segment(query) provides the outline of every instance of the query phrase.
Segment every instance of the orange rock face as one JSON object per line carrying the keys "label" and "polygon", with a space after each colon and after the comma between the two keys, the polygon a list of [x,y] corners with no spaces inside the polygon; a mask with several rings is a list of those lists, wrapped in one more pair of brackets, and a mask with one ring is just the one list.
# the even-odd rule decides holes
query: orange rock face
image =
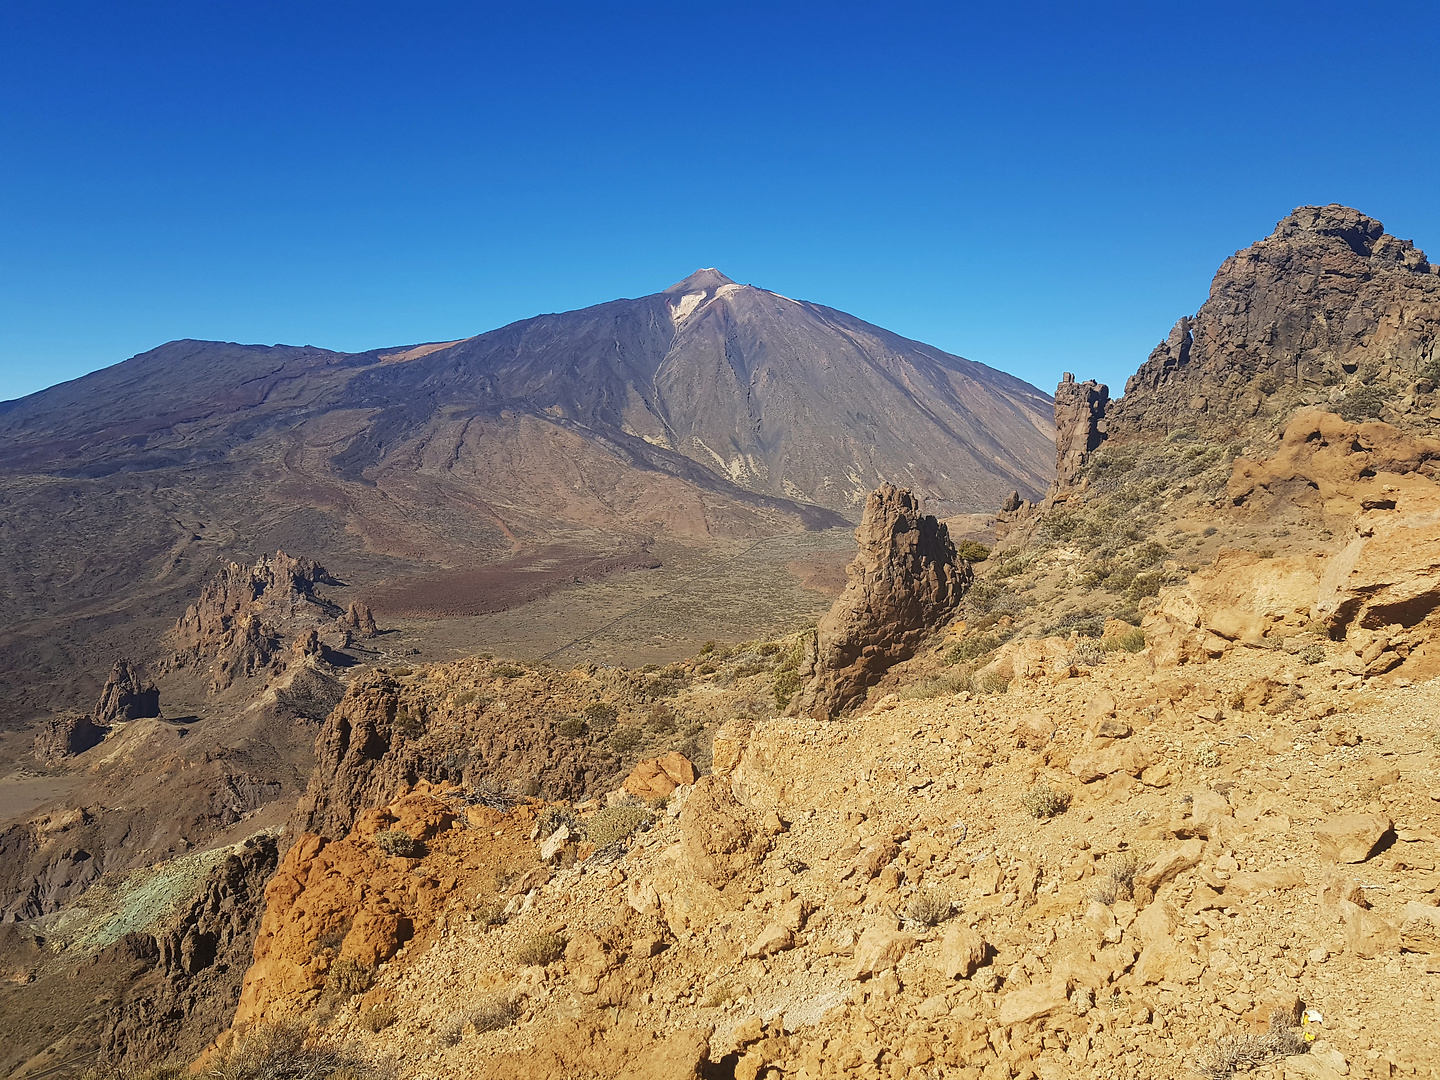
{"label": "orange rock face", "polygon": [[[493,889],[497,866],[533,863],[525,833],[532,815],[522,807],[507,817],[483,807],[465,807],[465,820],[440,791],[424,786],[382,808],[363,812],[349,836],[332,842],[312,833],[304,836],[290,849],[266,890],[266,908],[235,1017],[236,1023],[278,1019],[304,1011],[320,999],[330,968],[342,957],[368,969],[388,961],[409,942],[424,943],[445,927],[447,913],[459,904],[458,898]],[[419,842],[425,860],[388,856],[374,841],[381,831],[400,831]]]}
{"label": "orange rock face", "polygon": [[698,776],[693,764],[681,752],[673,751],[660,757],[639,761],[624,783],[624,790],[639,798],[651,800],[668,796],[681,784],[694,784]]}

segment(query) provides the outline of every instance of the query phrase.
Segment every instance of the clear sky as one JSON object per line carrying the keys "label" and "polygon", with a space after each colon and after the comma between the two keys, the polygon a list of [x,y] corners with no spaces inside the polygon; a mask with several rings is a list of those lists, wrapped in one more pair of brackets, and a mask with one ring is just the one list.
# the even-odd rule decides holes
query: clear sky
{"label": "clear sky", "polygon": [[466,336],[530,315],[658,291],[702,265],[797,298],[815,300],[1051,388],[1063,369],[1121,384],[1177,319],[1203,303],[1214,268],[1298,204],[1339,201],[1359,207],[1440,259],[1440,5],[1427,2],[1059,3],[437,3],[5,0],[0,6],[0,398],[19,396],[182,336],[355,350]]}

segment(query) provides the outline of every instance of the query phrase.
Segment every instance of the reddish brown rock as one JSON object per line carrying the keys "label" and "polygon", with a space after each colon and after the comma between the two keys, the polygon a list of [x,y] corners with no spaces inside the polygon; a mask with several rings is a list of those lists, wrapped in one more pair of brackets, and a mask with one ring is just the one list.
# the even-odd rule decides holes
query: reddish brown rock
{"label": "reddish brown rock", "polygon": [[952,614],[973,579],[969,565],[958,558],[945,526],[922,512],[918,500],[910,491],[885,484],[870,494],[856,536],[860,551],[847,569],[847,589],[818,624],[810,682],[792,704],[791,711],[825,719],[862,701],[867,690],[892,666],[913,656],[920,641]]}
{"label": "reddish brown rock", "polygon": [[377,625],[370,608],[367,604],[359,601],[351,601],[345,613],[337,621],[344,627],[353,631],[361,638],[374,638],[379,632]]}
{"label": "reddish brown rock", "polygon": [[47,720],[34,741],[34,752],[36,759],[47,764],[54,764],[67,757],[84,752],[103,740],[109,729],[95,724],[88,714],[64,714]]}
{"label": "reddish brown rock", "polygon": [[103,727],[115,722],[160,716],[159,692],[152,681],[144,677],[141,670],[124,659],[117,661],[102,691],[94,713],[96,723]]}
{"label": "reddish brown rock", "polygon": [[1090,456],[1104,441],[1106,429],[1105,414],[1109,399],[1108,387],[1093,380],[1077,383],[1071,373],[1065,372],[1055,394],[1054,405],[1056,441],[1056,477],[1051,489],[1051,497],[1067,491],[1077,483]]}
{"label": "reddish brown rock", "polygon": [[698,776],[690,760],[676,750],[663,756],[638,762],[623,784],[624,790],[639,798],[650,800],[666,797],[682,784],[693,784]]}

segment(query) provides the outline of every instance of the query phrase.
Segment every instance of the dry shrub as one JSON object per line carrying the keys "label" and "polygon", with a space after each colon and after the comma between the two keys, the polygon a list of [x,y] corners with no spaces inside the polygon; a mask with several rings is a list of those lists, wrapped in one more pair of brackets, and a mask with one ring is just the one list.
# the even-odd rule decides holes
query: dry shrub
{"label": "dry shrub", "polygon": [[512,1025],[521,1013],[517,1004],[503,997],[497,996],[482,1001],[470,1007],[451,1014],[440,1031],[441,1041],[447,1045],[454,1045],[461,1041],[466,1026],[472,1026],[477,1033],[482,1033],[501,1030]]}
{"label": "dry shrub", "polygon": [[393,1024],[398,1015],[395,1006],[388,1004],[374,1006],[361,1015],[360,1024],[372,1033],[377,1033]]}
{"label": "dry shrub", "polygon": [[1022,796],[1021,803],[1025,810],[1037,819],[1051,818],[1067,810],[1072,799],[1068,792],[1055,788],[1043,781],[1038,783]]}
{"label": "dry shrub", "polygon": [[1271,1014],[1269,1030],[1259,1037],[1248,1033],[1225,1035],[1218,1038],[1206,1056],[1197,1064],[1197,1071],[1208,1080],[1229,1080],[1237,1070],[1257,1068],[1277,1058],[1305,1053],[1308,1049],[1308,1044],[1303,1037],[1293,1030],[1281,1011]]}
{"label": "dry shrub", "polygon": [[210,1080],[362,1080],[381,1076],[379,1070],[344,1048],[310,1035],[302,1024],[294,1021],[253,1027],[241,1034],[226,1050],[216,1057],[202,1075]]}
{"label": "dry shrub", "polygon": [[1117,853],[1110,861],[1105,876],[1101,878],[1089,898],[1109,906],[1119,900],[1128,900],[1133,897],[1134,879],[1141,865],[1142,860],[1138,851],[1130,850]]}
{"label": "dry shrub", "polygon": [[905,915],[911,920],[928,927],[933,927],[949,918],[955,911],[954,905],[948,897],[935,890],[927,889],[916,893],[907,905]]}
{"label": "dry shrub", "polygon": [[416,840],[403,830],[387,829],[376,833],[374,839],[375,844],[384,852],[389,855],[407,858],[418,856],[420,845]]}
{"label": "dry shrub", "polygon": [[585,822],[585,835],[600,850],[608,849],[623,842],[649,820],[650,814],[645,806],[634,803],[623,803],[601,810]]}
{"label": "dry shrub", "polygon": [[567,942],[556,933],[542,933],[529,936],[515,948],[512,954],[513,959],[522,967],[537,966],[545,966],[558,960],[563,954]]}

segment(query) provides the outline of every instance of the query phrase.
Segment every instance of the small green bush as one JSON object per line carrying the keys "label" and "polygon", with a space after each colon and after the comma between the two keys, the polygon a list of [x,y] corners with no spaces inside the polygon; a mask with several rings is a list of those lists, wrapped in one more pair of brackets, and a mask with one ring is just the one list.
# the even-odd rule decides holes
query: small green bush
{"label": "small green bush", "polygon": [[703,663],[695,669],[696,674],[700,676],[706,676],[714,674],[718,671],[715,665],[708,663]]}
{"label": "small green bush", "polygon": [[573,738],[586,734],[587,729],[585,721],[577,717],[566,717],[557,726],[557,731],[562,737]]}
{"label": "small green bush", "polygon": [[641,742],[643,737],[639,728],[632,726],[625,725],[616,728],[608,739],[611,746],[616,752],[623,755],[635,749]]}
{"label": "small green bush", "polygon": [[789,704],[795,693],[799,691],[802,685],[800,677],[797,672],[793,670],[782,670],[775,679],[772,688],[776,708],[783,711]]}
{"label": "small green bush", "polygon": [[375,844],[388,855],[406,858],[417,857],[420,849],[419,843],[407,833],[401,830],[387,829],[376,833],[374,839]]}
{"label": "small green bush", "polygon": [[1196,765],[1209,768],[1218,767],[1221,763],[1221,757],[1214,743],[1207,741],[1200,744],[1196,747],[1192,755],[1192,759]]}
{"label": "small green bush", "polygon": [[453,700],[457,706],[461,706],[466,705],[476,700],[478,694],[473,690],[466,690],[455,694]]}
{"label": "small green bush", "polygon": [[586,705],[582,711],[586,719],[594,724],[606,726],[614,723],[619,715],[619,709],[612,703],[605,701],[595,701]]}
{"label": "small green bush", "polygon": [[974,660],[996,650],[1002,643],[1001,637],[992,633],[971,634],[954,645],[945,653],[943,663],[950,664]]}
{"label": "small green bush", "polygon": [[506,1029],[520,1017],[519,1005],[499,995],[487,999],[469,1008],[456,1011],[445,1022],[438,1033],[442,1044],[452,1046],[460,1043],[466,1026],[472,1026],[477,1034]]}
{"label": "small green bush", "polygon": [[398,1015],[394,1006],[389,1004],[375,1005],[361,1015],[360,1020],[361,1025],[373,1034],[378,1033],[393,1024]]}
{"label": "small green bush", "polygon": [[491,671],[491,675],[496,678],[511,679],[517,678],[526,674],[526,670],[522,667],[512,664],[496,664]]}
{"label": "small green bush", "polygon": [[1146,644],[1143,630],[1135,628],[1122,635],[1101,639],[1100,648],[1107,652],[1123,651],[1130,653],[1137,653],[1143,650]]}
{"label": "small green bush", "polygon": [[1353,423],[1381,418],[1389,396],[1385,390],[1378,386],[1372,385],[1359,387],[1346,396],[1339,404],[1336,410],[1342,418]]}
{"label": "small green bush", "polygon": [[990,555],[991,549],[980,543],[966,540],[957,545],[957,553],[958,557],[972,563],[984,562]]}
{"label": "small green bush", "polygon": [[1069,793],[1051,786],[1043,782],[1039,782],[1021,797],[1021,802],[1024,809],[1037,819],[1041,819],[1053,817],[1067,810],[1072,799]]}
{"label": "small green bush", "polygon": [[606,849],[624,841],[649,820],[650,814],[644,806],[631,803],[623,803],[602,809],[584,823],[586,837],[600,849]]}
{"label": "small green bush", "polygon": [[771,656],[778,655],[781,651],[781,645],[775,642],[764,642],[759,645],[755,651],[762,656]]}
{"label": "small green bush", "polygon": [[512,957],[521,967],[536,966],[545,966],[556,961],[563,955],[566,944],[565,940],[557,934],[541,932],[530,936],[517,945],[512,953]]}
{"label": "small green bush", "polygon": [[928,700],[951,695],[970,689],[972,673],[968,667],[961,671],[918,682],[902,688],[899,692],[899,697],[903,700]]}
{"label": "small green bush", "polygon": [[1311,665],[1321,663],[1325,658],[1325,649],[1319,642],[1313,642],[1301,649],[1297,655],[1299,660],[1304,664]]}

